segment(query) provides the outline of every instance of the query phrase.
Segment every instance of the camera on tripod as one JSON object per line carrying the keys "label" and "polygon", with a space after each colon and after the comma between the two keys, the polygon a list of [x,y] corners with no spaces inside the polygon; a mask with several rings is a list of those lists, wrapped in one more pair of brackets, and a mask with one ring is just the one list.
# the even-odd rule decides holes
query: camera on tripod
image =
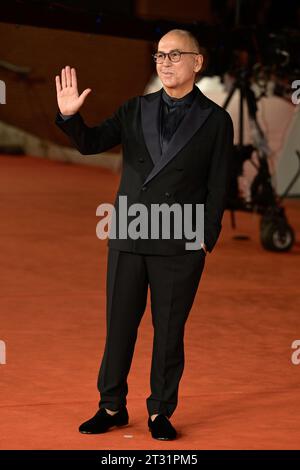
{"label": "camera on tripod", "polygon": [[[299,103],[295,97],[300,92],[291,85],[297,85],[300,77],[300,31],[286,30],[277,33],[260,30],[255,27],[240,27],[229,33],[218,34],[210,59],[205,71],[205,75],[220,75],[224,82],[225,76],[230,84],[228,94],[222,107],[227,108],[235,92],[239,92],[239,127],[238,144],[234,146],[234,162],[229,194],[226,208],[230,210],[232,227],[235,228],[235,211],[255,212],[261,215],[260,226],[260,239],[263,247],[268,250],[280,252],[285,252],[291,249],[295,240],[294,230],[288,222],[282,202],[287,196],[300,175],[300,150],[295,151],[298,159],[298,169],[281,196],[277,195],[272,183],[272,177],[269,167],[269,156],[270,152],[267,139],[257,119],[257,103],[261,97],[275,95],[289,101],[291,105]],[[247,198],[242,195],[239,189],[239,177],[243,175],[243,166],[246,160],[255,167],[256,175],[251,184]],[[244,145],[244,120],[245,106],[247,109],[251,132],[252,144]]]}

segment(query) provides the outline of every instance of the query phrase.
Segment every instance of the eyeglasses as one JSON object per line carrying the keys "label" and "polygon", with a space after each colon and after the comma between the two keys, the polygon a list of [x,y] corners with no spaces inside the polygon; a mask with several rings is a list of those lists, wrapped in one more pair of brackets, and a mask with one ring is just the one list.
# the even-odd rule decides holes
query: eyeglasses
{"label": "eyeglasses", "polygon": [[164,61],[167,55],[169,59],[172,62],[179,62],[181,59],[181,55],[186,54],[190,54],[199,55],[199,53],[193,52],[185,52],[177,50],[175,50],[168,53],[160,52],[158,52],[152,55],[155,62],[159,64],[164,62]]}

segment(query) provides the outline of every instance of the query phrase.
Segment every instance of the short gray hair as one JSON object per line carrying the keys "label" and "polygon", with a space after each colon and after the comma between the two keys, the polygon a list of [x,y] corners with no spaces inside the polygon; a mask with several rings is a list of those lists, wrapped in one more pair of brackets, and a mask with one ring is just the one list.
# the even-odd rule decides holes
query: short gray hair
{"label": "short gray hair", "polygon": [[195,35],[191,32],[187,30],[181,29],[174,29],[169,31],[165,34],[171,33],[180,34],[186,36],[191,42],[195,48],[195,52],[201,53],[201,48],[198,40]]}

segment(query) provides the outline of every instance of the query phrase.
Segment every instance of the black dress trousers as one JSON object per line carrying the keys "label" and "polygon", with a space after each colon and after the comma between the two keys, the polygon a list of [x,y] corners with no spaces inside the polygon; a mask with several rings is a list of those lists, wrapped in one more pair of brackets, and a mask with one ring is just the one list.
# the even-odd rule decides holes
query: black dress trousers
{"label": "black dress trousers", "polygon": [[149,415],[162,413],[170,418],[177,405],[179,384],[184,368],[184,327],[193,303],[204,266],[206,254],[203,249],[195,251],[189,251],[182,255],[169,256],[136,254],[109,248],[108,252],[106,292],[107,296],[106,327],[106,341],[98,378],[98,389],[101,395],[99,406],[114,410],[127,403],[126,397],[128,392],[127,378],[131,365],[139,325],[146,307],[148,286],[150,290],[152,321],[154,332],[150,380],[151,392],[146,402]]}

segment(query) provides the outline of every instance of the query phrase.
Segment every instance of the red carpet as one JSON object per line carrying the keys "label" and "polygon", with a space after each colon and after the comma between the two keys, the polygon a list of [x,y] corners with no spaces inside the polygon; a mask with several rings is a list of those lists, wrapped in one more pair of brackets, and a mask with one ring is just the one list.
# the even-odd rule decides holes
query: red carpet
{"label": "red carpet", "polygon": [[[186,364],[180,387],[179,404],[171,420],[181,436],[178,440],[166,443],[153,440],[147,428],[147,413],[145,401],[150,392],[149,385],[152,339],[151,313],[148,305],[141,324],[129,380],[128,408],[130,416],[130,426],[95,436],[80,435],[78,425],[96,412],[99,398],[96,382],[105,339],[105,286],[107,243],[96,238],[96,207],[103,202],[113,202],[120,176],[96,167],[70,165],[29,157],[20,158],[0,156],[1,250],[1,306],[0,339],[6,342],[7,363],[0,366],[1,383],[0,398],[0,449],[298,449],[300,440],[300,410],[299,405],[300,367],[291,363],[291,343],[300,337],[300,246],[299,241],[290,253],[279,254],[263,251],[259,241],[259,217],[253,214],[237,213],[237,230],[231,230],[229,212],[225,213],[222,233],[214,252],[207,255],[205,268],[194,305],[187,323],[185,337]],[[288,217],[299,239],[300,225],[300,200],[290,200],[285,203]],[[233,240],[235,234],[249,235],[249,240]]]}

